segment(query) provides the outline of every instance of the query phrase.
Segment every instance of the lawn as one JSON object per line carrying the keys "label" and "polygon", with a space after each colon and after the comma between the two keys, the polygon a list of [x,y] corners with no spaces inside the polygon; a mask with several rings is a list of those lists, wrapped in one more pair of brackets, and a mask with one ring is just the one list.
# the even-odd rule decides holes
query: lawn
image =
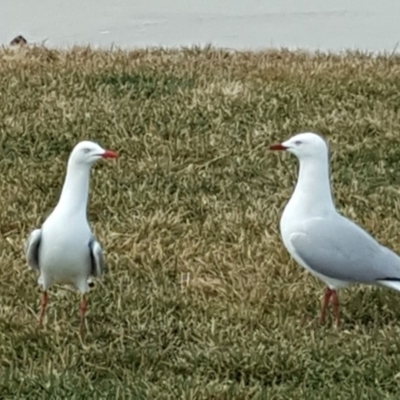
{"label": "lawn", "polygon": [[[343,327],[334,329],[331,318],[324,327],[317,323],[323,285],[291,260],[279,237],[279,218],[296,182],[297,162],[293,156],[269,152],[269,145],[303,131],[321,132],[331,143],[333,187],[338,208],[394,250],[400,253],[400,56],[373,56],[357,53],[336,55],[280,51],[252,53],[207,49],[117,51],[110,52],[81,49],[58,51],[39,48],[0,51],[0,377],[0,397],[18,399],[303,399],[398,399],[400,395],[400,292],[358,285],[341,292]],[[99,162],[93,170],[88,214],[95,232],[106,251],[109,271],[90,293],[86,337],[79,338],[79,295],[65,287],[54,287],[50,292],[50,305],[43,330],[36,326],[41,297],[36,274],[28,268],[23,252],[24,242],[31,230],[39,226],[55,205],[63,182],[68,155],[74,145],[87,138],[121,154],[117,162]]]}

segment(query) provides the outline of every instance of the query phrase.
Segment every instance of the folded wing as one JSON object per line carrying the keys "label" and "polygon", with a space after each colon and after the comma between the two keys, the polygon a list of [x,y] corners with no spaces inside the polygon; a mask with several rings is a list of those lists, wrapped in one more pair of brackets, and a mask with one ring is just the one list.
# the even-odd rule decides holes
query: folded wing
{"label": "folded wing", "polygon": [[400,257],[392,251],[381,245],[365,231],[353,222],[338,214],[330,219],[313,219],[308,221],[295,233],[290,236],[290,241],[296,252],[303,262],[316,272],[325,276],[344,281],[364,283],[374,283],[388,281],[400,281]]}
{"label": "folded wing", "polygon": [[39,249],[42,237],[42,233],[41,229],[35,229],[30,235],[25,245],[25,254],[28,264],[32,269],[40,271],[39,254]]}
{"label": "folded wing", "polygon": [[90,275],[92,276],[99,277],[104,274],[107,270],[107,268],[102,248],[99,242],[93,237],[89,243],[90,254],[91,258],[91,271]]}

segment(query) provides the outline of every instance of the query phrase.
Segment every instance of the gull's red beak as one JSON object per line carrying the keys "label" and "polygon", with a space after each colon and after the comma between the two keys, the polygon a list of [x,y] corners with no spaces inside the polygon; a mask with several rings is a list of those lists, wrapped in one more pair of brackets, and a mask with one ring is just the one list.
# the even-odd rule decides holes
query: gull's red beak
{"label": "gull's red beak", "polygon": [[105,150],[105,151],[102,155],[103,158],[117,158],[118,156],[119,155],[115,152],[110,150]]}
{"label": "gull's red beak", "polygon": [[270,150],[281,151],[283,151],[287,149],[288,148],[283,145],[284,144],[278,143],[280,144],[275,144],[270,146]]}

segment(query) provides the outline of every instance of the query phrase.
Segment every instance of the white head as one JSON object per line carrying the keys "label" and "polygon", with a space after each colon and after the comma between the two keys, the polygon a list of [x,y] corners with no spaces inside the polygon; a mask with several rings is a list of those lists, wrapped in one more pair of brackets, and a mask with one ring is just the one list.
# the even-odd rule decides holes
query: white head
{"label": "white head", "polygon": [[288,140],[282,143],[270,146],[270,150],[284,150],[294,154],[299,160],[310,158],[321,158],[319,157],[327,158],[329,149],[327,142],[320,136],[314,133],[301,133],[292,137]]}
{"label": "white head", "polygon": [[104,149],[96,143],[89,141],[82,141],[75,146],[69,158],[69,163],[91,166],[94,162],[102,158],[117,158],[117,153],[113,151]]}

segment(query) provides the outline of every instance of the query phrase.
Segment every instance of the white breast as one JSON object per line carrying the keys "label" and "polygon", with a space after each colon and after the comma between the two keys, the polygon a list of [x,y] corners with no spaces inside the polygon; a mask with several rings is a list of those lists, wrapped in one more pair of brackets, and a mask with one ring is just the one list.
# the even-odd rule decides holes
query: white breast
{"label": "white breast", "polygon": [[280,221],[280,229],[283,243],[290,254],[296,262],[316,277],[326,283],[326,285],[332,289],[339,289],[347,286],[351,283],[328,277],[318,273],[308,266],[300,257],[297,253],[290,239],[292,234],[303,231],[302,226],[308,218],[313,218],[306,215],[302,216],[297,212],[298,208],[294,203],[292,198],[285,208]]}
{"label": "white breast", "polygon": [[54,283],[69,284],[81,290],[85,290],[91,266],[89,243],[91,236],[91,232],[87,222],[78,224],[74,220],[64,221],[60,218],[49,218],[43,226],[42,231],[42,241],[40,246],[39,257],[41,276],[40,278],[44,286],[49,287]]}

